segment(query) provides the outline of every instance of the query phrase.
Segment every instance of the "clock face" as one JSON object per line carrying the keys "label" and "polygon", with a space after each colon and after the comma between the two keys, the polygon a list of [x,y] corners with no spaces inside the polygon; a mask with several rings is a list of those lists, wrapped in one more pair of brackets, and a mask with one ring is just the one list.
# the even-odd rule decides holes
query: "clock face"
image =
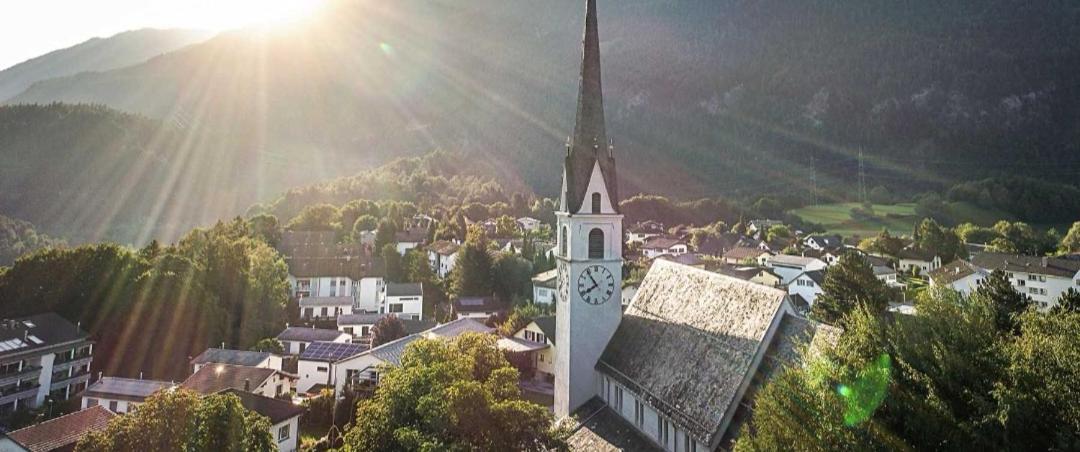
{"label": "clock face", "polygon": [[580,297],[587,303],[593,305],[599,305],[605,303],[611,298],[615,291],[615,279],[611,272],[606,268],[598,265],[594,265],[586,268],[579,276],[577,280],[577,287]]}

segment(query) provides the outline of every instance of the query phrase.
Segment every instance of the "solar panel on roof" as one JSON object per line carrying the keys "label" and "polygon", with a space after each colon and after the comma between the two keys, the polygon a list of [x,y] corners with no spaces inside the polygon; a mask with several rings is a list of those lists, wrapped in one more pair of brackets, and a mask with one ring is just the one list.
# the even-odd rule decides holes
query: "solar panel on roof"
{"label": "solar panel on roof", "polygon": [[363,351],[363,346],[359,344],[327,342],[312,342],[301,355],[301,358],[307,359],[332,361],[352,356]]}
{"label": "solar panel on roof", "polygon": [[35,344],[39,345],[43,343],[44,341],[38,337],[34,335],[28,335],[28,339]]}

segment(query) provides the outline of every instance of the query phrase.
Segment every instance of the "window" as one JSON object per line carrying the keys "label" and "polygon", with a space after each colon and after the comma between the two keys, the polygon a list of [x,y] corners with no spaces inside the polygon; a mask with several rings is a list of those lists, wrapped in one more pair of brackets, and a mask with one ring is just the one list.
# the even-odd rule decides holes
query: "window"
{"label": "window", "polygon": [[86,398],[87,404],[86,402],[87,407],[91,407],[96,406],[99,404],[98,400],[94,398]]}
{"label": "window", "polygon": [[643,429],[644,419],[644,406],[639,400],[635,398],[635,404],[634,408],[635,410],[635,423],[639,429]]}
{"label": "window", "polygon": [[666,447],[669,442],[669,435],[670,425],[669,421],[658,414],[657,419],[657,438],[662,445]]}
{"label": "window", "polygon": [[389,304],[389,312],[392,313],[402,313],[403,311],[403,304],[397,303],[393,304]]}
{"label": "window", "polygon": [[369,327],[367,326],[362,326],[361,329],[361,336],[367,336],[369,333]]}
{"label": "window", "polygon": [[598,192],[592,194],[591,199],[591,210],[593,214],[601,214],[601,196]]}
{"label": "window", "polygon": [[623,391],[621,387],[616,385],[615,388],[615,393],[616,399],[615,397],[616,411],[621,413],[623,405]]}
{"label": "window", "polygon": [[116,412],[118,411],[118,401],[109,401],[109,410],[115,413]]}
{"label": "window", "polygon": [[322,307],[321,310],[321,314],[324,318],[325,317],[328,315],[328,308],[326,307]]}
{"label": "window", "polygon": [[565,226],[561,228],[560,233],[559,246],[560,244],[560,254],[565,257],[567,257],[567,246],[568,228],[569,227]]}
{"label": "window", "polygon": [[354,331],[353,327],[345,327],[343,329],[346,334],[353,335],[353,331]]}
{"label": "window", "polygon": [[590,231],[588,239],[588,259],[604,259],[604,235],[603,231],[597,228]]}
{"label": "window", "polygon": [[327,372],[328,370],[328,368],[326,367],[320,366],[315,369],[319,372]]}
{"label": "window", "polygon": [[283,386],[282,384],[278,384],[276,387],[275,395],[277,396],[281,396],[283,393]]}
{"label": "window", "polygon": [[278,441],[281,442],[290,439],[290,425],[287,424],[283,426],[278,430]]}
{"label": "window", "polygon": [[1029,274],[1028,276],[1028,280],[1033,281],[1034,281],[1037,279],[1036,275],[1032,274]]}
{"label": "window", "polygon": [[301,353],[302,354],[306,348],[307,343],[301,343],[303,342],[299,343],[299,353]]}

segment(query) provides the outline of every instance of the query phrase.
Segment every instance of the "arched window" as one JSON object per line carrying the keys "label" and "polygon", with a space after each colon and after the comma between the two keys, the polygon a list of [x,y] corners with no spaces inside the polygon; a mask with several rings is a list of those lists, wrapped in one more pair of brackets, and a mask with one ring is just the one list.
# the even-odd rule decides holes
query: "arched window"
{"label": "arched window", "polygon": [[601,213],[601,196],[598,192],[592,194],[591,199],[591,210],[593,214],[597,214]]}
{"label": "arched window", "polygon": [[604,234],[602,230],[598,229],[594,229],[590,231],[588,239],[588,259],[603,259],[605,254],[604,247]]}
{"label": "arched window", "polygon": [[568,257],[567,250],[567,239],[568,231],[567,233],[568,228],[565,226],[561,228],[560,233],[559,245],[560,247],[560,255],[564,257]]}

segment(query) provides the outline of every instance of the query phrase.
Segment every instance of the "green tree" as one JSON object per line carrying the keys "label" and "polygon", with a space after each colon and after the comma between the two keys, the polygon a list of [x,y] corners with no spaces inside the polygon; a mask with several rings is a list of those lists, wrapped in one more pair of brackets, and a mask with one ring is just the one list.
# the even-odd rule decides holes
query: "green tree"
{"label": "green tree", "polygon": [[380,255],[383,262],[383,268],[386,280],[390,282],[404,282],[406,279],[405,269],[402,256],[398,253],[394,244],[386,244],[381,249]]}
{"label": "green tree", "polygon": [[493,293],[492,274],[492,257],[488,248],[488,241],[482,229],[478,225],[474,225],[469,228],[466,240],[459,252],[452,278],[452,292],[458,296],[486,296]]}
{"label": "green tree", "polygon": [[1039,232],[1026,223],[1018,222],[998,221],[993,229],[999,236],[990,242],[991,249],[998,252],[1018,254],[1041,255],[1051,251],[1057,246],[1057,241],[1048,234]]}
{"label": "green tree", "polygon": [[535,303],[522,304],[524,305],[515,306],[507,320],[498,326],[498,331],[500,335],[506,336],[510,336],[526,326],[542,314],[541,310]]}
{"label": "green tree", "polygon": [[519,229],[518,225],[515,219],[507,215],[502,215],[496,219],[495,236],[505,238],[514,237],[518,235]]}
{"label": "green tree", "polygon": [[467,333],[449,341],[421,339],[409,344],[401,359],[401,367],[385,368],[373,398],[360,402],[354,427],[345,434],[345,449],[359,451],[432,450],[499,450],[538,451],[564,449],[566,431],[554,429],[552,415],[546,408],[521,399],[517,372],[495,345],[496,337],[489,335]]}
{"label": "green tree", "polygon": [[357,218],[352,224],[351,231],[353,237],[359,237],[361,232],[376,230],[378,226],[378,221],[376,217],[369,215],[364,215]]}
{"label": "green tree", "polygon": [[396,244],[395,236],[398,230],[397,226],[394,222],[387,219],[383,219],[378,224],[376,231],[374,245],[374,249],[382,251],[386,249],[386,245]]}
{"label": "green tree", "polygon": [[[374,220],[380,216],[381,210],[376,202],[368,200],[354,200],[347,203],[340,208],[341,220],[341,224],[351,231],[355,229],[355,224],[360,218],[369,217]],[[373,222],[370,227],[361,230],[371,230],[375,228],[375,224]]]}
{"label": "green tree", "polygon": [[292,231],[338,231],[341,227],[341,215],[338,209],[332,205],[328,204],[318,204],[307,207],[298,215],[289,221],[285,229]]}
{"label": "green tree", "polygon": [[993,307],[995,314],[995,324],[998,331],[1005,332],[1017,332],[1019,325],[1018,316],[1032,304],[1028,295],[1017,292],[1013,287],[1006,273],[1000,270],[995,270],[986,278],[980,282],[973,296],[982,298],[988,305]]}
{"label": "green tree", "polygon": [[1060,251],[1066,253],[1080,253],[1080,221],[1078,221],[1073,223],[1071,227],[1061,242],[1060,247]]}
{"label": "green tree", "polygon": [[135,410],[125,415],[112,418],[105,429],[92,432],[79,441],[76,450],[80,452],[115,451],[127,452],[200,450],[229,451],[277,451],[276,443],[270,434],[270,420],[244,408],[237,396],[230,394],[217,394],[205,396],[183,389],[161,391],[149,397]]}
{"label": "green tree", "polygon": [[261,214],[247,220],[251,227],[253,237],[260,239],[273,247],[277,246],[280,242],[283,234],[281,225],[280,225],[276,216],[267,214]]}
{"label": "green tree", "polygon": [[914,235],[915,241],[915,245],[918,249],[932,253],[941,258],[943,262],[948,262],[960,257],[967,257],[966,249],[957,234],[951,229],[942,227],[933,218],[925,218],[917,227]]}
{"label": "green tree", "polygon": [[859,243],[858,248],[864,251],[883,254],[889,256],[897,256],[903,248],[904,244],[903,240],[892,236],[887,229],[882,229],[882,231],[875,237],[865,239]]}
{"label": "green tree", "polygon": [[273,354],[282,354],[285,352],[282,343],[275,338],[265,338],[260,340],[248,349],[252,351],[275,353]]}
{"label": "green tree", "polygon": [[771,242],[777,239],[784,238],[791,238],[793,235],[789,228],[785,225],[774,225],[768,229],[766,236],[766,241]]}
{"label": "green tree", "polygon": [[376,321],[372,328],[371,332],[372,338],[371,343],[371,347],[375,347],[395,340],[404,337],[406,333],[404,326],[400,319],[394,315],[387,315]]}
{"label": "green tree", "polygon": [[988,244],[1000,236],[994,229],[980,226],[970,223],[964,223],[957,226],[955,230],[957,234],[963,242],[968,243]]}
{"label": "green tree", "polygon": [[524,298],[531,297],[531,278],[534,273],[532,263],[525,259],[512,253],[500,253],[494,258],[492,273],[494,292],[499,299],[508,301],[517,298]]}
{"label": "green tree", "polygon": [[842,321],[844,317],[858,306],[862,306],[874,313],[883,313],[892,297],[889,288],[875,276],[871,267],[862,256],[854,252],[847,252],[840,257],[837,263],[827,270],[822,287],[823,293],[818,296],[812,308],[812,315],[817,319],[826,323],[835,324]]}
{"label": "green tree", "polygon": [[1070,288],[1064,293],[1063,292],[1053,310],[1056,313],[1061,313],[1065,312],[1072,313],[1080,313],[1080,291]]}

